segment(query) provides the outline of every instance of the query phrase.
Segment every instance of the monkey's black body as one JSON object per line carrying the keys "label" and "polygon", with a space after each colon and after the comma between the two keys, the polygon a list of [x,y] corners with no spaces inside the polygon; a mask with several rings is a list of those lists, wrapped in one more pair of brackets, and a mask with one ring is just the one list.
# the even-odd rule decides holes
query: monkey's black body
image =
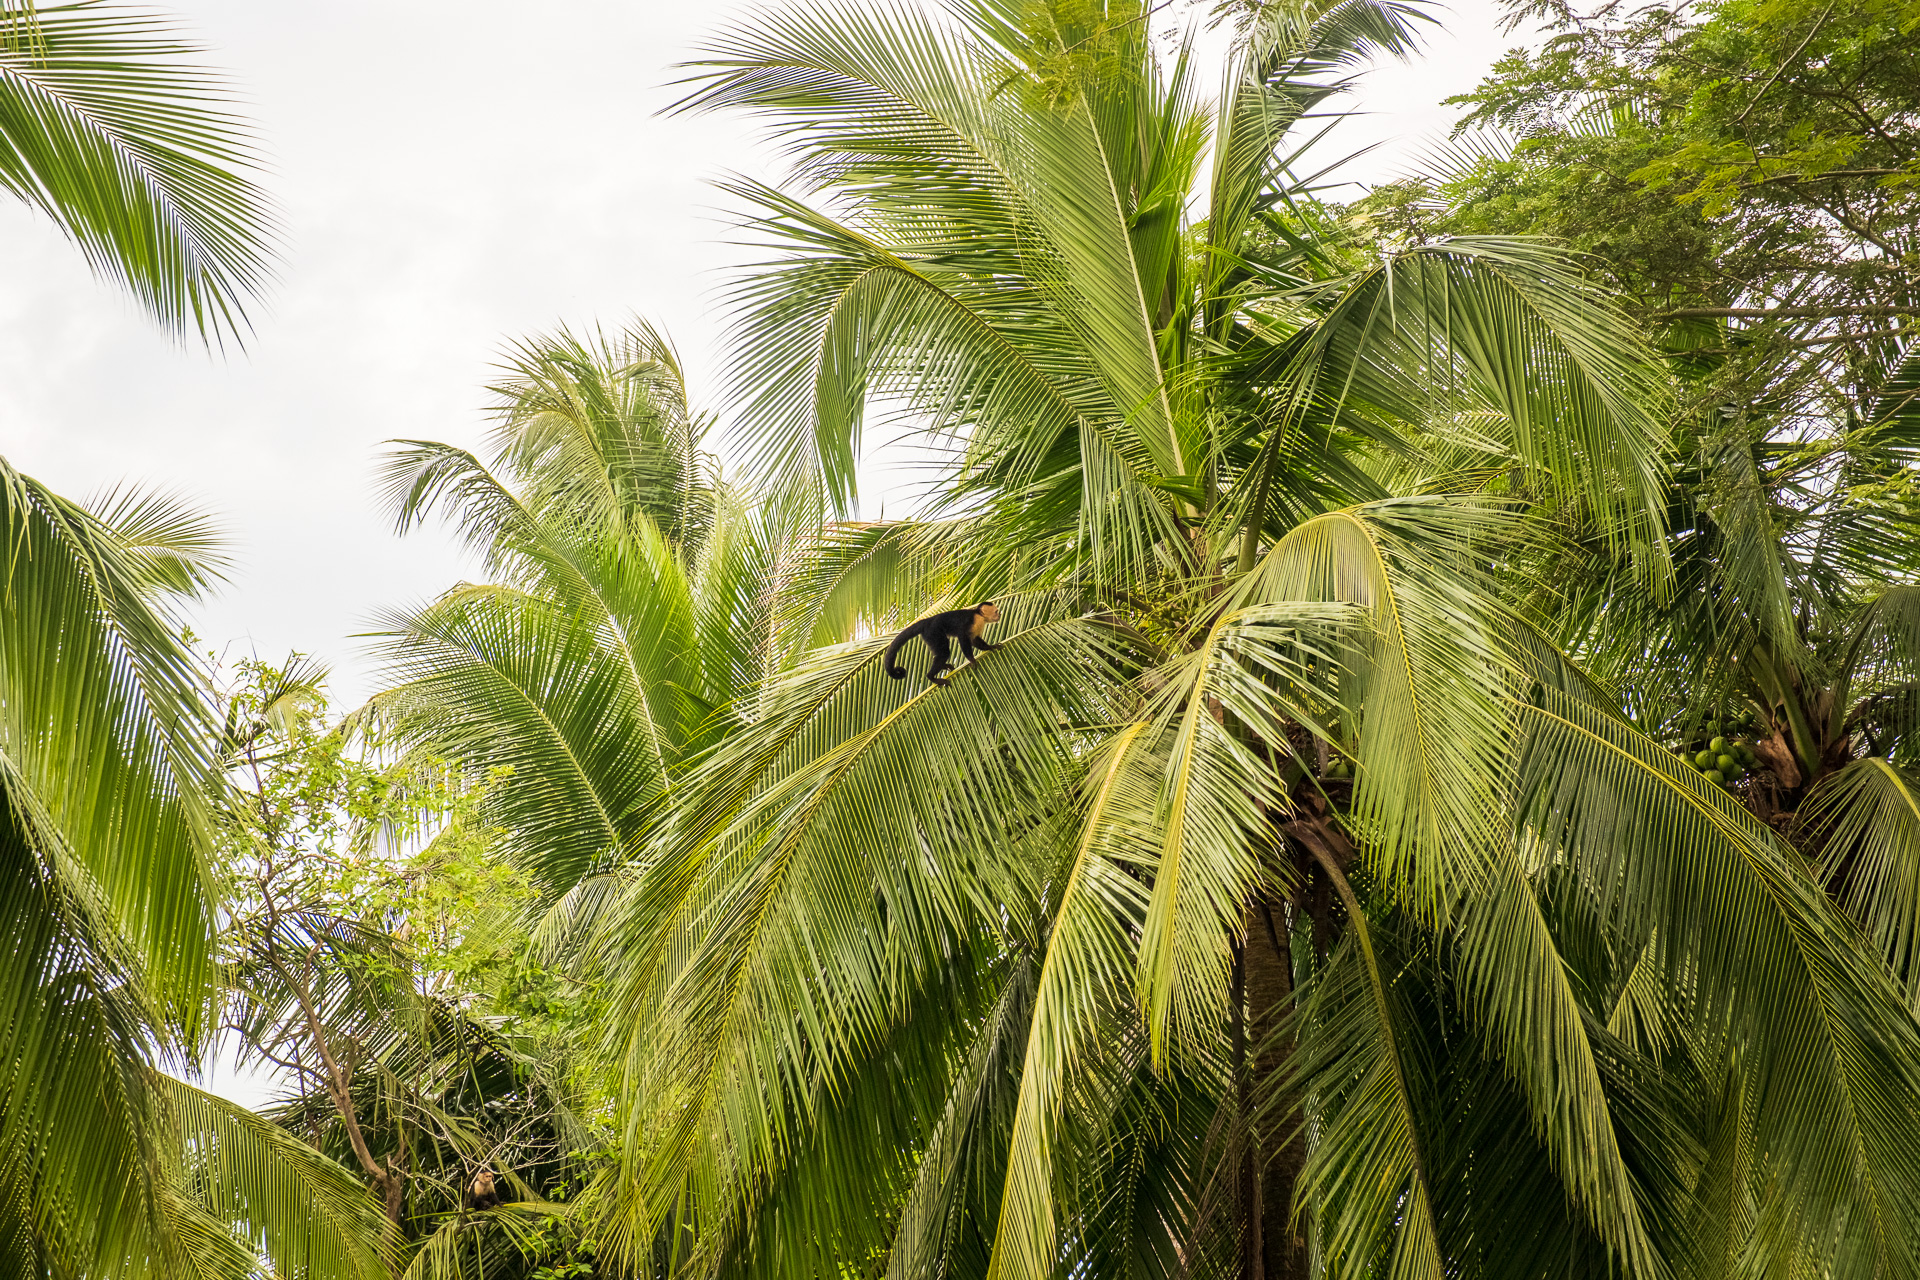
{"label": "monkey's black body", "polygon": [[932,653],[933,663],[927,675],[928,682],[943,686],[949,683],[940,674],[951,667],[952,646],[957,641],[969,663],[976,659],[976,649],[991,650],[1001,647],[983,639],[980,634],[985,625],[998,617],[998,610],[989,601],[973,608],[945,611],[915,622],[897,634],[886,651],[883,662],[888,675],[896,680],[906,678],[907,671],[896,663],[896,656],[904,645],[916,636],[924,641]]}

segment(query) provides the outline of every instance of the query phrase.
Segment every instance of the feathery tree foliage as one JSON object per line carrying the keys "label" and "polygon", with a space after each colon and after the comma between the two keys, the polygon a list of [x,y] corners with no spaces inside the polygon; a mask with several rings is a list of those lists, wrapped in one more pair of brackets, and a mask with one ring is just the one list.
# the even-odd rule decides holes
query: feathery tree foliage
{"label": "feathery tree foliage", "polygon": [[251,132],[229,108],[232,98],[220,76],[184,60],[201,51],[178,37],[172,24],[145,12],[95,0],[45,5],[36,0],[0,0],[0,187],[45,214],[77,244],[95,270],[129,290],[156,319],[173,331],[192,327],[211,345],[245,335],[245,301],[265,284],[273,233],[265,195],[241,172],[255,164]]}
{"label": "feathery tree foliage", "polygon": [[1562,0],[1511,0],[1512,22],[1542,19],[1543,47],[1508,53],[1474,92],[1454,100],[1472,107],[1450,152],[1453,163],[1426,181],[1390,186],[1364,202],[1390,235],[1499,231],[1553,235],[1579,250],[1646,321],[1687,379],[1682,403],[1708,413],[1724,405],[1750,406],[1769,417],[1867,420],[1872,402],[1887,391],[1920,299],[1912,264],[1920,157],[1920,30],[1902,1],[1719,0],[1703,5],[1597,6],[1588,13]]}
{"label": "feathery tree foliage", "polygon": [[371,1280],[388,1274],[377,1212],[342,1168],[258,1117],[168,1075],[165,1067],[197,1063],[207,1041],[216,974],[212,944],[219,893],[209,844],[220,780],[210,700],[198,666],[181,644],[174,606],[219,572],[217,543],[204,519],[170,500],[128,491],[84,509],[0,463],[0,526],[7,551],[0,624],[0,861],[0,932],[9,940],[0,1018],[0,1125],[0,1245],[9,1275],[251,1278],[266,1262],[279,1276]]}
{"label": "feathery tree foliage", "polygon": [[[237,781],[219,829],[229,891],[219,945],[226,968],[225,1028],[236,1034],[238,1063],[275,1070],[285,1088],[267,1117],[360,1173],[385,1210],[411,1272],[448,1275],[455,1251],[484,1252],[495,1275],[521,1258],[515,1244],[552,1213],[546,1193],[564,1194],[570,1154],[594,1145],[568,1107],[565,1091],[536,1061],[540,1039],[511,1014],[525,1011],[524,934],[516,909],[529,898],[523,879],[487,855],[490,835],[477,816],[489,779],[477,791],[433,759],[388,755],[365,717],[327,728],[324,672],[297,654],[282,667],[243,661],[224,716],[224,760]],[[477,1214],[468,1189],[481,1170],[496,1171],[513,1207]]]}

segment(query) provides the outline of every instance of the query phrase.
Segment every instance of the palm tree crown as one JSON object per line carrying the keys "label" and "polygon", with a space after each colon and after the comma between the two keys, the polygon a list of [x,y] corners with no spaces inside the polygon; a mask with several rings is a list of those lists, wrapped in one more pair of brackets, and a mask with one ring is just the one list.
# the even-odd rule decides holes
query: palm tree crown
{"label": "palm tree crown", "polygon": [[0,1150],[8,1170],[0,1196],[0,1249],[13,1273],[118,1276],[253,1275],[264,1258],[283,1276],[374,1279],[386,1272],[379,1228],[359,1188],[337,1165],[265,1121],[162,1070],[199,1062],[208,1038],[217,893],[208,830],[220,790],[209,698],[197,663],[181,644],[172,602],[201,588],[218,568],[217,543],[202,518],[166,499],[126,492],[87,510],[0,463],[0,528],[11,550],[0,625],[0,913],[10,950],[0,1002]]}

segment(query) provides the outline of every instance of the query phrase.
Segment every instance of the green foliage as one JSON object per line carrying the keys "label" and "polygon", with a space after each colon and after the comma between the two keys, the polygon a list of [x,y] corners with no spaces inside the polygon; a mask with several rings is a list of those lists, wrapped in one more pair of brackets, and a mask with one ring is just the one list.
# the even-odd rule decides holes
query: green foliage
{"label": "green foliage", "polygon": [[228,108],[233,98],[220,76],[185,60],[201,50],[177,36],[175,25],[153,15],[94,0],[48,5],[35,0],[0,2],[0,187],[49,216],[79,247],[96,270],[129,290],[154,317],[173,330],[192,326],[210,345],[245,336],[245,302],[265,285],[275,235],[265,195],[242,173],[257,164],[250,129]]}
{"label": "green foliage", "polygon": [[677,771],[739,713],[735,703],[777,658],[763,583],[775,570],[767,546],[768,517],[716,482],[697,448],[703,419],[690,409],[673,350],[659,334],[644,328],[590,345],[564,334],[523,347],[496,390],[495,470],[467,452],[428,442],[399,442],[384,484],[400,529],[443,511],[500,579],[493,584],[458,587],[423,608],[391,616],[383,650],[396,684],[372,710],[403,741],[423,744],[474,779],[505,766],[516,782],[490,791],[482,809],[548,903],[618,866],[637,849]]}
{"label": "green foliage", "polygon": [[491,991],[518,958],[519,918],[533,900],[527,876],[490,855],[494,835],[480,815],[488,791],[506,783],[504,768],[473,785],[437,760],[388,752],[366,724],[328,724],[324,672],[297,654],[281,668],[251,658],[237,663],[225,702],[224,745],[238,791],[226,809],[219,846],[229,888],[224,946],[237,955],[263,944],[270,917],[303,914],[395,940],[404,950],[397,963],[368,954],[368,978],[420,980],[422,995],[453,994],[462,999]]}
{"label": "green foliage", "polygon": [[[447,969],[479,934],[460,904],[504,862],[537,918],[532,956],[580,984],[546,1047],[597,1078],[595,1126],[565,1146],[561,1097],[401,966],[342,965],[337,1006],[406,971],[410,1005],[381,988],[382,1076],[313,1092],[289,1123],[364,1116],[369,1180],[421,1179],[415,1271],[454,1269],[477,1228],[445,1205],[466,1105],[447,1064],[478,1063],[564,1165],[542,1226],[492,1210],[487,1261],[558,1280],[608,1269],[692,1277],[1400,1276],[1903,1274],[1920,1267],[1920,1027],[1914,1022],[1913,662],[1910,361],[1843,299],[1894,269],[1797,202],[1859,178],[1837,114],[1776,119],[1835,66],[1897,96],[1904,76],[1872,47],[1888,12],[1717,4],[1696,17],[1559,18],[1573,37],[1507,63],[1477,101],[1526,143],[1344,212],[1314,199],[1305,131],[1362,59],[1411,48],[1416,12],[1371,1],[1233,5],[1234,43],[1213,101],[1189,42],[1162,51],[1143,5],[977,2],[927,16],[882,6],[800,3],[723,32],[693,71],[686,108],[748,110],[787,148],[782,184],[731,183],[767,256],[733,290],[748,492],[710,468],[671,347],[656,333],[538,339],[513,352],[488,456],[402,441],[385,479],[398,524],[447,516],[493,577],[394,618],[381,644],[393,681],[363,718],[447,789],[443,819],[478,842],[444,870],[457,902],[357,886],[346,896],[384,929],[309,934],[315,952],[392,955],[417,903]],[[929,506],[913,521],[847,523],[867,414],[882,404],[936,453]],[[936,689],[887,680],[878,656],[904,620],[993,596],[998,647]],[[1518,232],[1581,232],[1618,237],[1604,266]],[[1752,125],[1792,172],[1700,144]],[[1904,169],[1848,207],[1887,218],[1905,198]],[[360,801],[370,821],[411,782]]]}
{"label": "green foliage", "polygon": [[[1860,788],[1837,783],[1871,756],[1907,763],[1911,753],[1912,589],[1920,548],[1911,496],[1915,457],[1911,315],[1920,83],[1913,70],[1920,25],[1911,5],[1721,2],[1690,10],[1659,7],[1583,15],[1562,4],[1515,5],[1514,21],[1540,17],[1553,37],[1536,53],[1511,53],[1467,101],[1466,137],[1448,173],[1377,194],[1354,212],[1361,223],[1415,240],[1443,232],[1545,232],[1583,250],[1592,269],[1624,292],[1655,333],[1681,390],[1674,446],[1682,461],[1667,501],[1679,588],[1670,599],[1647,599],[1608,556],[1568,559],[1554,610],[1562,642],[1614,679],[1642,724],[1680,749],[1828,867],[1835,893],[1884,937],[1888,916],[1864,900],[1826,842],[1857,840],[1857,820],[1826,811],[1844,795],[1869,804]],[[1727,755],[1720,722],[1755,736]]]}
{"label": "green foliage", "polygon": [[[494,1271],[522,1276],[564,1245],[536,1228],[577,1177],[575,1153],[592,1143],[569,1105],[577,1079],[564,1070],[565,1046],[594,1015],[591,999],[536,966],[526,923],[537,898],[530,878],[496,856],[497,836],[482,817],[489,793],[511,782],[505,769],[474,780],[430,756],[394,752],[369,719],[330,724],[323,672],[296,654],[281,667],[250,659],[237,664],[225,701],[223,748],[234,785],[218,831],[227,892],[220,948],[228,975],[224,1025],[239,1037],[238,1061],[271,1066],[287,1090],[270,1117],[360,1173],[385,1208],[414,1274],[440,1277],[478,1251]],[[497,1170],[509,1205],[473,1215],[468,1188],[476,1174]]]}
{"label": "green foliage", "polygon": [[[768,494],[751,576],[721,579],[668,530],[726,490],[684,487],[664,515],[606,487],[608,448],[581,449],[553,484],[417,445],[392,473],[403,522],[441,498],[505,580],[394,628],[405,732],[475,769],[513,763],[494,816],[558,902],[543,933],[609,993],[600,1060],[617,1087],[614,1154],[582,1199],[602,1261],[703,1274],[1224,1274],[1256,1250],[1270,1270],[1524,1275],[1604,1268],[1661,1276],[1749,1250],[1768,1269],[1909,1266],[1919,1182],[1903,1001],[1789,847],[1712,779],[1620,720],[1610,697],[1530,623],[1596,565],[1660,605],[1687,587],[1697,548],[1668,540],[1667,381],[1653,351],[1567,254],[1503,235],[1364,248],[1310,198],[1294,128],[1362,57],[1409,48],[1411,12],[1391,4],[1261,5],[1242,13],[1220,100],[1206,104],[1189,54],[1159,55],[1136,6],[969,4],[928,23],[881,7],[798,5],[723,33],[697,69],[687,106],[753,111],[789,149],[789,184],[733,184],[769,254],[735,289],[747,452]],[[850,507],[865,413],[885,401],[943,452],[929,512],[912,523],[816,526]],[[940,690],[901,687],[876,669],[887,634],[911,615],[987,595],[1002,602],[1001,646]],[[720,588],[767,637],[750,681],[712,682],[721,632],[683,627]],[[1729,1130],[1727,1099],[1785,1096],[1806,1110]],[[525,427],[516,392],[502,400],[502,462]],[[570,409],[559,426],[580,437],[622,417]],[[696,734],[683,717],[689,687],[715,692]],[[674,446],[637,425],[620,430],[663,459]],[[549,493],[604,492],[585,516]],[[1700,1247],[1701,1221],[1748,1223]],[[1724,1193],[1766,1215],[1714,1214]],[[609,564],[646,568],[613,591]]]}
{"label": "green foliage", "polygon": [[1580,251],[1650,322],[1692,386],[1688,403],[1704,416],[1729,403],[1755,416],[1866,424],[1899,366],[1904,330],[1920,304],[1911,273],[1920,141],[1920,25],[1903,0],[1826,4],[1824,0],[1725,0],[1702,6],[1605,7],[1590,16],[1553,0],[1510,7],[1516,24],[1537,16],[1551,38],[1536,52],[1510,52],[1476,91],[1455,100],[1471,105],[1459,151],[1433,180],[1378,192],[1358,211],[1389,234],[1530,233],[1554,236]]}
{"label": "green foliage", "polygon": [[376,1213],[337,1164],[252,1116],[162,1073],[196,1063],[209,1035],[219,898],[210,838],[221,796],[213,707],[199,667],[179,639],[178,600],[219,573],[217,542],[203,518],[165,497],[122,491],[89,511],[0,463],[0,539],[7,547],[0,626],[0,918],[11,948],[0,993],[0,1240],[9,1272],[104,1276],[251,1277],[267,1262],[282,1276],[372,1280],[387,1273]]}

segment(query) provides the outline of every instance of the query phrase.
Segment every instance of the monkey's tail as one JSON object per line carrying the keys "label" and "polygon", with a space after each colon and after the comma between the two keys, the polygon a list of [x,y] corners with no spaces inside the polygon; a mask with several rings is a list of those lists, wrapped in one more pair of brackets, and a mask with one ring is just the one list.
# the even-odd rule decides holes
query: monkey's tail
{"label": "monkey's tail", "polygon": [[924,622],[917,622],[904,629],[896,635],[883,656],[883,665],[888,676],[895,679],[904,679],[908,673],[894,661],[898,653],[903,646],[921,631]]}

